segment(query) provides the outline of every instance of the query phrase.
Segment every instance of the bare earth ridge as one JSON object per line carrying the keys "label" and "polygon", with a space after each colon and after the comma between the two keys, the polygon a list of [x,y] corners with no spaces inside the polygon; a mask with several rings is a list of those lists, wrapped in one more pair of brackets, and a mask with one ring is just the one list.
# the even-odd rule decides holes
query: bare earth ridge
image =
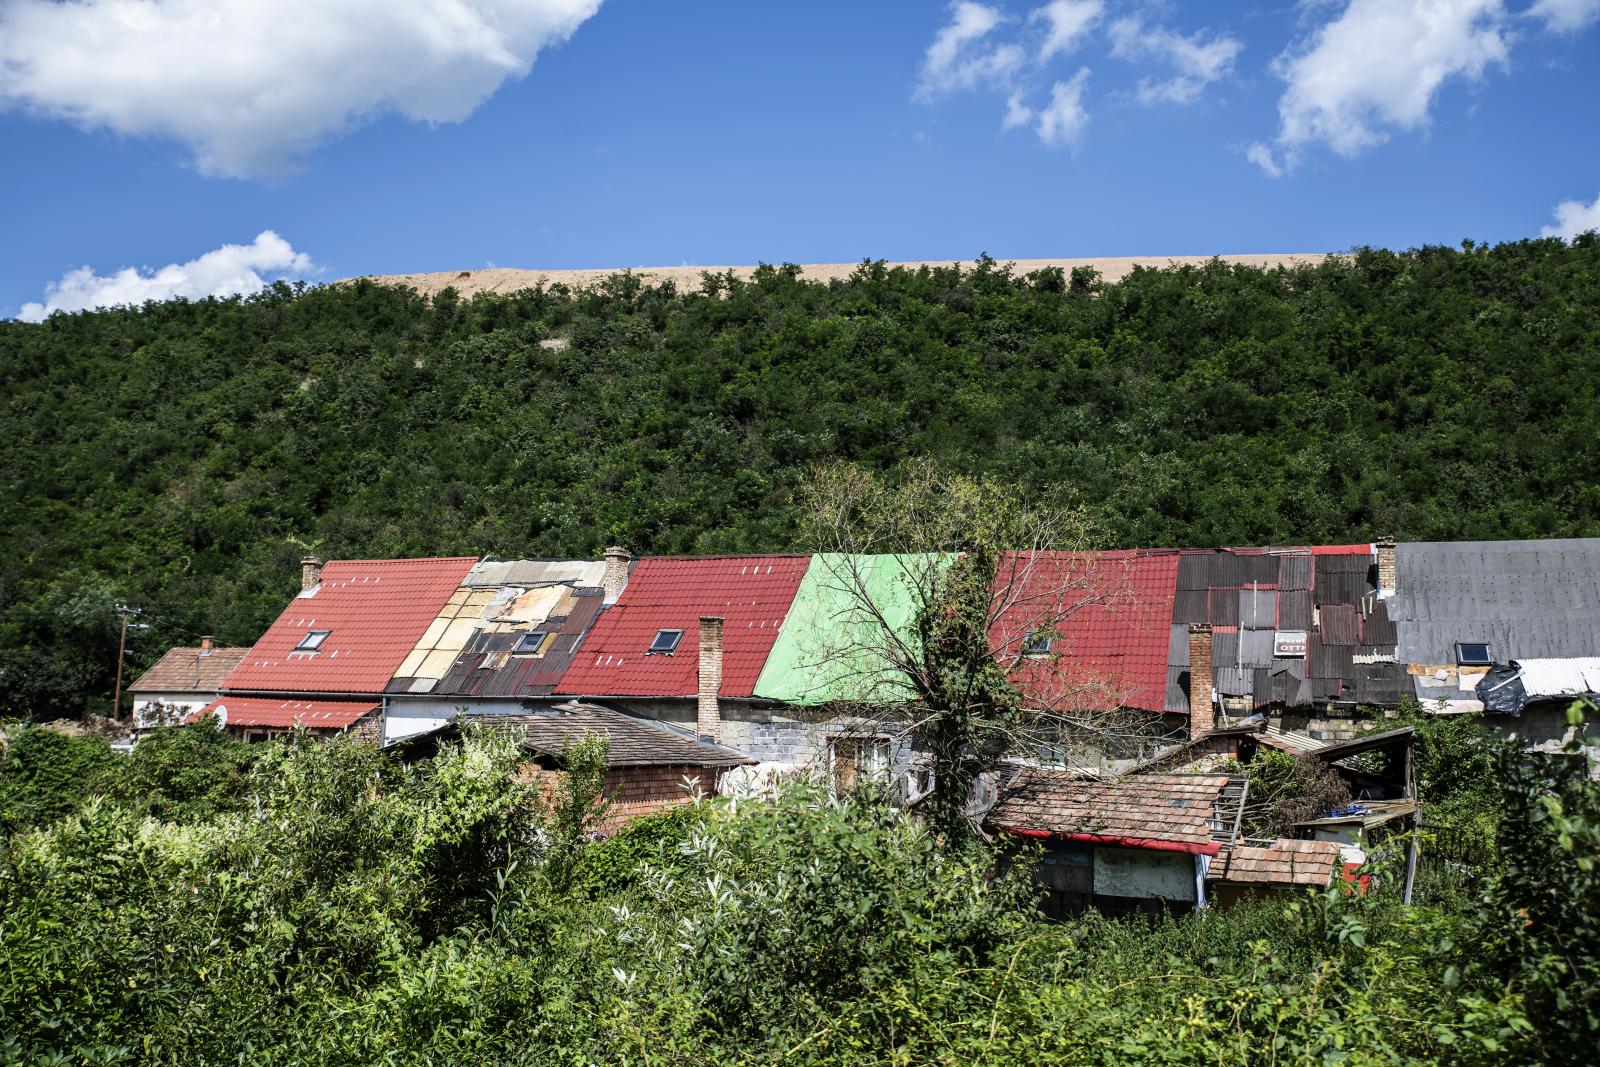
{"label": "bare earth ridge", "polygon": [[[702,273],[732,273],[747,280],[754,272],[755,266],[687,266],[592,269],[529,269],[499,268],[366,277],[379,284],[405,286],[430,296],[452,286],[464,298],[483,292],[504,293],[559,283],[575,288],[587,287],[626,269],[650,283],[672,280],[682,288],[698,288]],[[1271,269],[1278,266],[1316,265],[1327,257],[1322,253],[1209,255],[1205,256],[1143,256],[1104,258],[1000,260],[1024,274],[1048,267],[1058,267],[1067,271],[1083,265],[1097,270],[1105,281],[1118,281],[1137,267],[1155,268],[1204,264],[1214,257],[1233,264]],[[858,267],[859,263],[807,264],[799,268],[806,280],[823,281],[848,278]],[[888,263],[887,267],[946,267],[961,263],[971,266],[971,260]]]}

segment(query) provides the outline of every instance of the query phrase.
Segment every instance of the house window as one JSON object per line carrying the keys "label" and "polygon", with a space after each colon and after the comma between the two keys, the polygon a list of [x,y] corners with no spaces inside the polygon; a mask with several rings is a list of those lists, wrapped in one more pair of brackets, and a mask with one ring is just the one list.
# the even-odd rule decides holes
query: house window
{"label": "house window", "polygon": [[1488,666],[1493,664],[1488,644],[1479,642],[1458,642],[1456,646],[1458,665],[1467,666]]}
{"label": "house window", "polygon": [[648,649],[646,654],[667,655],[674,653],[680,642],[684,631],[680,629],[664,629],[658,631]]}
{"label": "house window", "polygon": [[891,745],[889,739],[881,737],[836,737],[831,741],[829,749],[834,787],[838,792],[848,792],[865,781],[887,782],[891,764]]}
{"label": "house window", "polygon": [[318,651],[332,631],[326,630],[311,630],[305,634],[295,648],[295,651]]}
{"label": "house window", "polygon": [[534,631],[520,636],[512,650],[515,654],[539,654],[546,640],[551,635],[546,631]]}
{"label": "house window", "polygon": [[1035,631],[1030,633],[1023,639],[1022,654],[1029,657],[1047,656],[1051,652],[1053,641],[1051,633],[1047,631]]}

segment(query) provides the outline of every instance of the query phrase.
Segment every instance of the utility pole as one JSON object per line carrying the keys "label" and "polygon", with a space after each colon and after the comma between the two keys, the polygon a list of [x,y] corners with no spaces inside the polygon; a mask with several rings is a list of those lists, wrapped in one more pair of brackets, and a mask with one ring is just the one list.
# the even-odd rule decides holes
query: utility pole
{"label": "utility pole", "polygon": [[121,615],[121,624],[114,693],[113,720],[120,720],[120,698],[125,658],[126,640],[130,616],[136,613],[135,609],[126,605],[118,604],[117,609]]}

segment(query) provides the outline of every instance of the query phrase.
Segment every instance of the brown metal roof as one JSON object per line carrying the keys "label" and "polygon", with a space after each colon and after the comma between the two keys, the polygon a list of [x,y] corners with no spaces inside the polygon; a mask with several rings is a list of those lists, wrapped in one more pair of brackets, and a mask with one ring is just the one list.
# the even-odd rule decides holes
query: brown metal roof
{"label": "brown metal roof", "polygon": [[188,693],[215,694],[224,679],[250,652],[250,647],[214,647],[208,653],[194,647],[177,647],[170,650],[147,671],[127,687],[130,693]]}
{"label": "brown metal roof", "polygon": [[1208,878],[1213,881],[1273,885],[1296,885],[1325,887],[1331,883],[1340,863],[1340,846],[1335,842],[1280,839],[1267,846],[1236,846],[1229,851],[1220,864],[1213,865]]}
{"label": "brown metal roof", "polygon": [[671,728],[590,704],[571,704],[544,712],[514,715],[483,715],[475,720],[520,737],[525,748],[549,757],[559,758],[569,743],[575,743],[589,736],[600,736],[608,741],[607,763],[612,767],[659,766],[729,767],[754,764],[758,761],[731,749],[687,737]]}

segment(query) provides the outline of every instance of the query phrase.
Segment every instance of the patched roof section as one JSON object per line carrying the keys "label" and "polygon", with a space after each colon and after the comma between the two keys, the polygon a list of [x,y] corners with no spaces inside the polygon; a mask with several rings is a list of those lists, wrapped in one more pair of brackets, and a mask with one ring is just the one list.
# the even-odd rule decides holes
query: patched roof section
{"label": "patched roof section", "polygon": [[237,697],[224,697],[211,703],[190,717],[189,721],[196,721],[209,714],[217,714],[228,727],[285,728],[300,726],[315,729],[346,729],[368,714],[376,711],[380,705],[373,700],[313,700]]}
{"label": "patched roof section", "polygon": [[[1164,708],[1167,665],[1180,556],[1172,550],[1006,553],[997,576],[997,618],[991,633],[1000,662],[1013,665],[1011,680],[1027,698],[1046,707],[1097,710],[1126,707],[1160,711]],[[1023,655],[1028,637],[1053,631],[1048,653]]]}
{"label": "patched roof section", "polygon": [[[1182,550],[1164,683],[1165,711],[1188,712],[1190,680],[1187,628],[1190,623],[1212,624],[1214,687],[1225,696],[1248,698],[1253,709],[1275,704],[1296,708],[1329,701],[1393,705],[1411,688],[1401,656],[1397,653],[1395,628],[1386,602],[1378,598],[1375,552],[1370,544],[1353,545]],[[1303,647],[1303,655],[1284,655],[1279,652]]]}
{"label": "patched roof section", "polygon": [[[638,561],[619,600],[601,614],[556,690],[559,694],[599,696],[684,697],[697,694],[699,627],[700,617],[724,618],[722,697],[750,698],[811,558],[805,554],[700,558],[649,558]],[[658,632],[677,629],[683,636],[670,654],[646,654]]]}
{"label": "patched roof section", "polygon": [[1399,658],[1412,664],[1456,664],[1456,642],[1487,643],[1493,661],[1600,656],[1600,538],[1484,542],[1409,542],[1396,545],[1396,590],[1386,603],[1398,634]]}
{"label": "patched roof section", "polygon": [[[297,596],[223,683],[223,690],[319,693],[380,693],[476,562],[471,557],[353,561],[331,561],[322,568],[320,585]],[[296,650],[308,633],[325,630],[328,634],[313,651]]]}
{"label": "patched roof section", "polygon": [[1326,887],[1331,883],[1341,864],[1341,847],[1335,842],[1280,839],[1267,846],[1234,846],[1219,864],[1214,864],[1208,877],[1213,881],[1267,885],[1292,885]]}
{"label": "patched roof section", "polygon": [[728,748],[688,737],[666,725],[644,720],[588,704],[576,704],[531,714],[481,716],[474,720],[518,737],[526,749],[557,760],[569,746],[593,735],[607,740],[607,764],[614,767],[651,766],[731,767],[755,764],[756,760]]}
{"label": "patched roof section", "polygon": [[250,651],[249,647],[214,647],[208,651],[193,647],[178,647],[170,650],[147,671],[126,688],[131,693],[215,693],[229,673],[239,665]]}
{"label": "patched roof section", "polygon": [[549,695],[571,662],[582,637],[602,609],[604,560],[515,560],[479,562],[425,631],[386,688],[389,693],[482,697],[523,697]]}
{"label": "patched roof section", "polygon": [[1231,779],[1224,775],[1141,775],[1107,781],[1085,780],[1069,772],[1029,769],[992,809],[987,822],[996,828],[1017,835],[1215,855],[1219,849],[1213,834],[1227,832],[1217,808]]}

